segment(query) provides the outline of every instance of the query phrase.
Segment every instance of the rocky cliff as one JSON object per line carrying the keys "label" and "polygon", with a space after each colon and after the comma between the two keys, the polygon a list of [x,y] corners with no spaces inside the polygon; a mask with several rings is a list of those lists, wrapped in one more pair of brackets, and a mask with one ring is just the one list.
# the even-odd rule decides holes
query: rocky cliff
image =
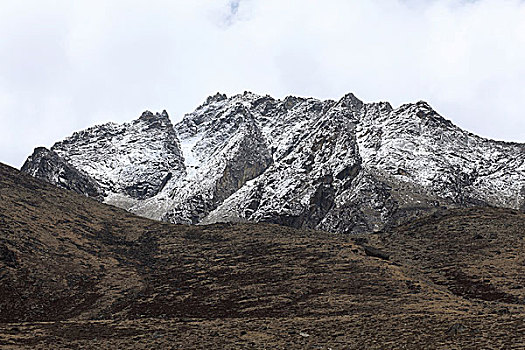
{"label": "rocky cliff", "polygon": [[[87,129],[53,145],[50,151],[38,147],[21,170],[50,182],[124,208],[143,216],[178,223],[209,223],[221,221],[256,221],[350,233],[381,230],[429,211],[444,207],[495,206],[525,210],[525,145],[488,140],[464,131],[445,119],[424,102],[403,105],[395,109],[388,103],[364,103],[350,93],[337,101],[289,96],[281,100],[246,92],[229,98],[221,93],[211,97],[179,123],[172,125],[166,113],[156,114],[146,112],[136,120],[122,125],[108,124]],[[40,154],[52,154],[53,161],[42,161]]]}

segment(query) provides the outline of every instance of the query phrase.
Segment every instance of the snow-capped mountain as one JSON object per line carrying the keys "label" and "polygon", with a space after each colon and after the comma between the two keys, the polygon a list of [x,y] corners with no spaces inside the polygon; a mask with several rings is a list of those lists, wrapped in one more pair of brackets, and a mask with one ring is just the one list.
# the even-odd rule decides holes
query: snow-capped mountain
{"label": "snow-capped mountain", "polygon": [[47,149],[38,147],[22,167],[23,171],[58,185],[124,208],[143,216],[178,223],[210,223],[220,221],[260,221],[339,232],[358,232],[383,229],[437,207],[482,205],[499,206],[525,210],[525,145],[487,140],[460,129],[439,115],[425,102],[406,104],[394,110],[389,103],[364,103],[350,93],[338,101],[291,97],[281,100],[246,92],[229,98],[222,94],[212,96],[180,122],[172,126],[166,112],[154,114],[146,111],[139,119],[121,125],[110,123],[79,132]]}

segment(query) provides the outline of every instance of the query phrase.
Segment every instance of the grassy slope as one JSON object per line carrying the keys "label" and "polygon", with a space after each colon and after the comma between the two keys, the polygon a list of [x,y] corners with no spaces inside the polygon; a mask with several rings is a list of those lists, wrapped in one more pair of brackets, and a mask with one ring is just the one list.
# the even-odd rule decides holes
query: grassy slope
{"label": "grassy slope", "polygon": [[524,267],[523,247],[525,215],[510,210],[490,209],[459,210],[422,219],[381,235],[367,235],[358,240],[382,249],[391,255],[390,261],[367,256],[364,247],[355,243],[354,237],[268,225],[245,224],[200,226],[196,227],[172,225],[151,221],[40,182],[4,165],[0,165],[0,347],[55,348],[87,347],[98,348],[154,347],[209,348],[403,348],[508,348],[524,346],[525,318],[523,289]]}

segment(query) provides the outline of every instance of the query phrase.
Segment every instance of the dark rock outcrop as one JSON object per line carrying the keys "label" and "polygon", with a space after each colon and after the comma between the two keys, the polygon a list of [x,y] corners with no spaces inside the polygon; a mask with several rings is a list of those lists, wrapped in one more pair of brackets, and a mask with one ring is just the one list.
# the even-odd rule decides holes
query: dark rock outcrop
{"label": "dark rock outcrop", "polygon": [[62,158],[55,152],[42,147],[37,147],[32,154],[25,162],[21,169],[24,172],[53,184],[99,200],[103,200],[104,192],[100,185],[92,178],[81,170],[74,167]]}

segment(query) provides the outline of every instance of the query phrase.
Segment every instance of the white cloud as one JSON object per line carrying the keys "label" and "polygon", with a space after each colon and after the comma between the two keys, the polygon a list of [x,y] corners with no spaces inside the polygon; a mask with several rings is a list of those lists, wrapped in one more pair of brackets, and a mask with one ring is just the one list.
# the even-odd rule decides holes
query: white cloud
{"label": "white cloud", "polygon": [[525,141],[525,118],[522,111],[525,98],[525,8],[524,1],[510,0],[445,1],[403,0],[393,1],[301,0],[89,1],[20,1],[0,2],[0,161],[19,166],[36,145],[49,145],[76,130],[105,121],[125,121],[134,118],[145,109],[156,110],[167,109],[175,121],[191,111],[210,94],[219,91],[231,94],[247,90],[281,97],[290,94],[337,98],[350,91],[366,101],[389,100],[395,105],[421,99],[427,100],[442,114],[464,128],[491,138]]}

